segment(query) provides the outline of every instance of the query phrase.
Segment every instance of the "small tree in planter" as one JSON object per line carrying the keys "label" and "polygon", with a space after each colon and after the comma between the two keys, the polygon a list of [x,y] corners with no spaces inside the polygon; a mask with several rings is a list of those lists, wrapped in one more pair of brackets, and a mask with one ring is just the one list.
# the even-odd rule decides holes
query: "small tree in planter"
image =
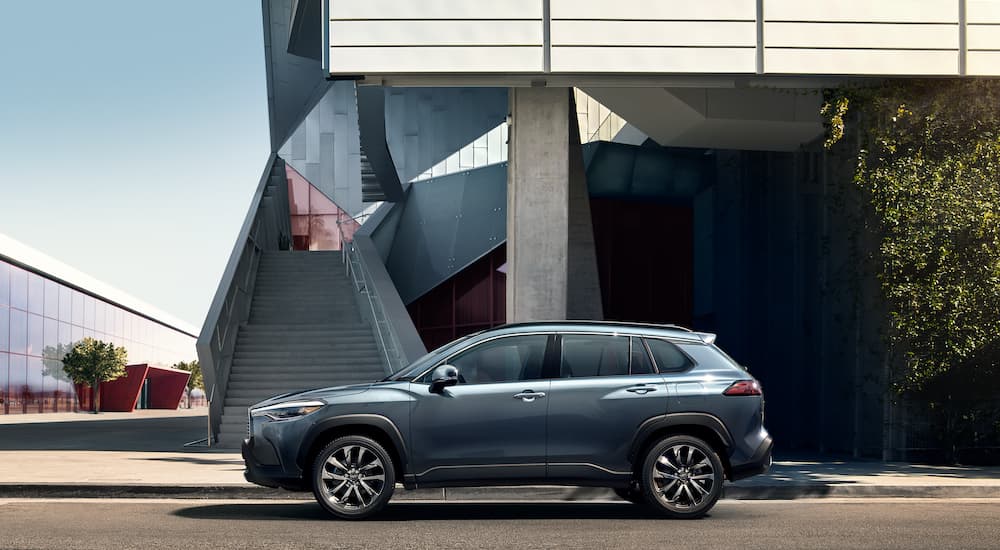
{"label": "small tree in planter", "polygon": [[117,379],[124,375],[127,355],[125,348],[87,337],[77,343],[63,359],[63,369],[67,376],[77,384],[91,384],[95,414],[100,412],[100,383]]}

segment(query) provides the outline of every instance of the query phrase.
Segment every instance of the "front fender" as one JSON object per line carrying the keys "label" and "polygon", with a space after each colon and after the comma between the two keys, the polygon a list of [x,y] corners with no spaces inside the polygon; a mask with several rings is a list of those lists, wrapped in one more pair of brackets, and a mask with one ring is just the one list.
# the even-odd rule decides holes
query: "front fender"
{"label": "front fender", "polygon": [[401,462],[400,467],[403,472],[407,471],[408,455],[405,441],[400,431],[393,421],[384,416],[375,414],[346,414],[323,419],[319,421],[310,428],[303,440],[299,453],[297,462],[302,467],[308,467],[309,453],[315,443],[319,438],[332,429],[347,426],[361,426],[372,427],[384,432],[392,443]]}

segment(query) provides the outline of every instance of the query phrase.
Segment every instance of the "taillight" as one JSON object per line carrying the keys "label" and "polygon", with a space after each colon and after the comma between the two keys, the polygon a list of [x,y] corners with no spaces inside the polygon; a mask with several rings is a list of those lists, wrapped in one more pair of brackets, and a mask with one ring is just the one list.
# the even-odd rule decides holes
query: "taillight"
{"label": "taillight", "polygon": [[758,381],[754,380],[743,380],[732,383],[723,393],[725,396],[758,396],[762,395],[761,387]]}

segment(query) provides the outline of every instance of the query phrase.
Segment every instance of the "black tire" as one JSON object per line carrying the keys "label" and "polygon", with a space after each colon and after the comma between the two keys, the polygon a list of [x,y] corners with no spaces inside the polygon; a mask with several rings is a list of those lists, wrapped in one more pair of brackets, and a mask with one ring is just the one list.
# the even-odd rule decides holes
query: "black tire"
{"label": "black tire", "polygon": [[311,485],[317,502],[331,515],[344,519],[363,519],[379,512],[389,501],[395,487],[395,470],[391,455],[377,442],[364,436],[345,436],[333,440],[318,453],[313,461]]}
{"label": "black tire", "polygon": [[724,479],[723,465],[718,455],[710,445],[697,437],[682,435],[668,437],[653,445],[646,454],[641,467],[640,483],[647,502],[654,509],[668,517],[680,519],[694,519],[704,516],[715,504],[722,494]]}
{"label": "black tire", "polygon": [[618,497],[628,502],[639,505],[646,505],[647,503],[643,493],[636,488],[632,487],[627,488],[615,488],[614,491]]}

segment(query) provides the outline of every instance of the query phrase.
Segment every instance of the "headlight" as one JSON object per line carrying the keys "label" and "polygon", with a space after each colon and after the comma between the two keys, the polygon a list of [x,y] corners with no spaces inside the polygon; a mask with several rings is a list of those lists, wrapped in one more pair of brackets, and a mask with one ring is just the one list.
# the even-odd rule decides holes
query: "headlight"
{"label": "headlight", "polygon": [[318,401],[303,401],[299,402],[293,402],[281,403],[255,409],[250,411],[253,417],[266,417],[272,420],[287,420],[301,417],[314,412],[325,406],[325,403]]}

